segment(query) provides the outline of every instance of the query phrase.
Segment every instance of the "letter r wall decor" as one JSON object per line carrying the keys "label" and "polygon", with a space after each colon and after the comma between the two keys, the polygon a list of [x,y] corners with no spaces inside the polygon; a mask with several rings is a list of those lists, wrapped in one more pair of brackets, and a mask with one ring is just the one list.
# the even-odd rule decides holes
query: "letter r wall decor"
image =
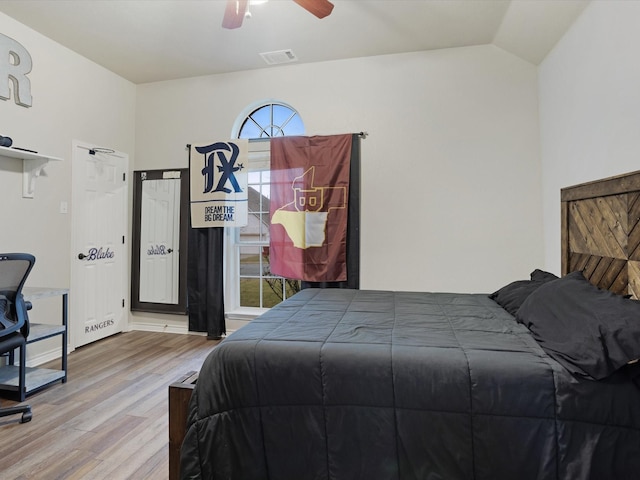
{"label": "letter r wall decor", "polygon": [[9,86],[11,81],[13,88],[13,94],[15,103],[24,107],[32,107],[32,101],[31,88],[30,79],[26,76],[31,72],[32,66],[32,59],[28,51],[18,42],[11,38],[0,33],[0,98],[7,101],[11,95],[11,91]]}

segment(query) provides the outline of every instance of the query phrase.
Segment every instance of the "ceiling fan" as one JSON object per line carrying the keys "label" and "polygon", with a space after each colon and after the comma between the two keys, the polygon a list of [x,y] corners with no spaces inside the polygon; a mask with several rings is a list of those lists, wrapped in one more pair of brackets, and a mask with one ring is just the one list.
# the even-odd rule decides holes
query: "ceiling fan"
{"label": "ceiling fan", "polygon": [[[249,0],[227,0],[225,12],[223,19],[222,26],[228,29],[234,29],[241,26],[248,8]],[[329,0],[292,0],[314,15],[319,18],[323,18],[327,16],[331,13],[334,6]]]}

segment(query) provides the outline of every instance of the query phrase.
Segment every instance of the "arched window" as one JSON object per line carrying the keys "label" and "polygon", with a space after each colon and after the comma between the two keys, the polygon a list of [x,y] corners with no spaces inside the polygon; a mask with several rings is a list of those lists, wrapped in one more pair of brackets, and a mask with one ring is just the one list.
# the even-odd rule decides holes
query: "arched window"
{"label": "arched window", "polygon": [[238,138],[256,139],[290,135],[302,135],[304,132],[304,125],[300,116],[296,110],[285,104],[276,102],[263,104],[249,113],[243,121],[238,134]]}
{"label": "arched window", "polygon": [[252,311],[257,315],[261,311],[252,309],[261,309],[270,308],[297,291],[300,283],[272,275],[269,266],[269,235],[270,163],[269,159],[270,149],[269,138],[279,136],[303,135],[305,131],[303,122],[298,112],[292,107],[282,102],[269,101],[248,106],[236,121],[232,136],[249,139],[248,180],[249,192],[249,218],[247,227],[230,229],[225,241],[227,273],[225,303],[225,308],[231,319],[237,311],[240,318]]}

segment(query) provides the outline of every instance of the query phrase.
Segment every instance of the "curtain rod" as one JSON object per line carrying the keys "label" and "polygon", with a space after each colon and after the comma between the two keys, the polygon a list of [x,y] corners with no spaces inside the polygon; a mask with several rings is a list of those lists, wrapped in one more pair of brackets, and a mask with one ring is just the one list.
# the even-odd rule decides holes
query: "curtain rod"
{"label": "curtain rod", "polygon": [[[249,139],[250,144],[251,143],[258,142],[265,142],[270,140],[270,136],[269,138],[261,138]],[[360,138],[365,139],[369,134],[365,131],[360,131],[362,132],[354,133],[354,134],[359,136]],[[186,148],[187,150],[191,148],[191,144],[186,144]]]}
{"label": "curtain rod", "polygon": [[[249,139],[250,144],[251,143],[256,142],[264,142],[268,141],[272,138],[270,137],[266,138],[259,138]],[[354,133],[352,134],[357,135],[361,138],[365,139],[369,135],[368,132],[364,131],[359,131],[361,132]]]}

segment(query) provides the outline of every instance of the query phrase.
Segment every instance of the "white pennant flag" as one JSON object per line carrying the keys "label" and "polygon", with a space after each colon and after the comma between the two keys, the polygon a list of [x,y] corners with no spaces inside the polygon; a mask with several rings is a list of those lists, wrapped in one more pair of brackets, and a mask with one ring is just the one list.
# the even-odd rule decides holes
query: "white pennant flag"
{"label": "white pennant flag", "polygon": [[192,227],[197,228],[220,227],[228,226],[237,227],[246,226],[248,219],[248,140],[243,139],[216,142],[206,145],[192,145],[190,152],[190,177],[191,215]]}

